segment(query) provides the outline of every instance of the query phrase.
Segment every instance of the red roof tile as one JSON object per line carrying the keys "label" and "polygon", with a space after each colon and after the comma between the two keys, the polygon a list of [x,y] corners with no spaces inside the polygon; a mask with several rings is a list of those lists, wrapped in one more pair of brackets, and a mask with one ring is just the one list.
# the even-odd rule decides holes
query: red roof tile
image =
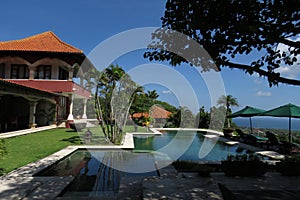
{"label": "red roof tile", "polygon": [[74,53],[78,53],[82,54],[84,52],[60,40],[53,32],[49,31],[50,32],[46,32],[29,37],[23,39],[10,41],[0,42],[0,51],[25,51],[44,52]]}
{"label": "red roof tile", "polygon": [[[169,118],[172,113],[158,106],[155,105],[151,107],[150,112],[150,116],[156,119],[165,119]],[[133,113],[133,118],[139,118],[143,116],[145,117],[149,117],[149,113],[135,113],[134,115]]]}
{"label": "red roof tile", "polygon": [[70,93],[74,93],[84,97],[89,98],[91,94],[90,93],[89,91],[88,91],[76,84],[71,81],[61,80],[20,80],[14,79],[16,80],[7,80],[7,81],[21,85],[28,87],[33,88],[40,90],[45,91],[56,93],[63,93],[61,92]]}
{"label": "red roof tile", "polygon": [[24,89],[29,89],[39,92],[49,93],[47,94],[56,95],[50,91],[39,89],[37,89],[37,88],[22,84],[14,83],[16,82],[5,79],[0,79],[0,83],[3,84],[8,84],[9,86],[13,86],[18,87]]}

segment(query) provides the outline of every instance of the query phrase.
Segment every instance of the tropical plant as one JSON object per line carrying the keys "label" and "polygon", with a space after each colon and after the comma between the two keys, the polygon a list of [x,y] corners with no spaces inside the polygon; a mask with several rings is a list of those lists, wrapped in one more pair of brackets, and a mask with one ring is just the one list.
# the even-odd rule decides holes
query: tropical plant
{"label": "tropical plant", "polygon": [[283,175],[288,176],[300,176],[300,170],[299,172],[300,164],[300,156],[290,156],[292,157],[287,157],[283,160],[279,162],[276,163],[276,167],[278,172],[279,172]]}
{"label": "tropical plant", "polygon": [[[228,116],[231,112],[231,107],[234,106],[239,106],[237,99],[235,98],[231,95],[223,95],[218,99],[217,103],[218,105],[222,105],[226,107],[226,116]],[[227,118],[227,127],[229,128],[231,123],[231,119],[229,118]]]}
{"label": "tropical plant", "polygon": [[[153,33],[153,41],[150,47],[153,51],[148,52],[143,55],[151,60],[168,61],[175,66],[183,62],[190,62],[181,56],[187,54],[198,62],[191,63],[197,66],[201,66],[204,71],[210,70],[211,66],[209,61],[204,65],[200,65],[205,63],[205,56],[197,59],[199,52],[194,52],[189,44],[181,41],[174,43],[174,38],[170,37],[171,29],[187,35],[187,41],[195,40],[206,50],[216,65],[218,71],[223,67],[227,67],[233,69],[240,69],[251,75],[255,73],[259,75],[267,78],[270,86],[280,83],[284,83],[296,85],[300,85],[300,80],[282,76],[278,69],[282,66],[289,68],[297,67],[300,51],[299,31],[300,25],[299,21],[300,17],[299,9],[300,5],[300,0],[268,0],[264,1],[258,0],[249,0],[245,1],[237,0],[226,1],[198,0],[167,0],[165,13],[162,19],[162,26],[165,30],[160,29]],[[173,53],[165,49],[172,49],[176,48],[179,52]],[[251,55],[251,59],[247,62],[243,57]],[[241,59],[233,59],[237,57]]]}
{"label": "tropical plant", "polygon": [[267,172],[268,168],[268,165],[262,161],[260,157],[257,155],[252,154],[246,155],[240,155],[238,154],[234,156],[233,155],[229,155],[226,160],[221,161],[222,167],[222,169],[227,176],[259,176],[263,175]]}
{"label": "tropical plant", "polygon": [[203,105],[199,110],[199,112],[196,116],[196,127],[201,128],[207,128],[205,129],[209,128],[210,120],[210,113],[205,111],[205,109]]}
{"label": "tropical plant", "polygon": [[103,132],[108,142],[111,142],[117,144],[122,143],[124,134],[123,130],[127,120],[130,107],[134,99],[134,93],[138,87],[124,71],[121,67],[112,65],[111,65],[101,73],[96,89],[95,96],[95,103],[97,115],[100,121],[100,125]]}
{"label": "tropical plant", "polygon": [[194,128],[195,126],[195,117],[191,111],[186,107],[179,107],[176,111],[172,113],[170,117],[168,119],[165,125],[165,127],[176,128],[174,127],[179,128],[177,127],[184,128]]}
{"label": "tropical plant", "polygon": [[155,103],[159,95],[158,95],[156,90],[148,91],[145,94],[143,86],[142,88],[140,85],[137,89],[129,112],[130,112],[131,117],[135,123],[136,124],[141,126],[147,123],[152,122],[153,122],[154,119],[153,119],[148,116],[140,116],[139,118],[135,118],[132,116],[136,113],[150,114],[149,113],[150,109]]}
{"label": "tropical plant", "polygon": [[96,88],[98,82],[98,78],[99,78],[101,74],[96,68],[92,67],[90,68],[85,72],[83,77],[85,81],[84,86],[87,90],[92,91],[92,89]]}
{"label": "tropical plant", "polygon": [[223,129],[226,116],[226,108],[223,106],[218,107],[214,106],[210,109],[210,121],[209,128],[214,130],[218,130],[221,131]]}

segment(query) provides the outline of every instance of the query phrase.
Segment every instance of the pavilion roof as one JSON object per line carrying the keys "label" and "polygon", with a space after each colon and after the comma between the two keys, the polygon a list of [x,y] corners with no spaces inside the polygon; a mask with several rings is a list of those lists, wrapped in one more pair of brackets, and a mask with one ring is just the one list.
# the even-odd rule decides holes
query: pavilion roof
{"label": "pavilion roof", "polygon": [[31,36],[23,39],[7,41],[0,42],[0,51],[12,51],[31,52],[45,52],[62,53],[83,54],[83,51],[68,44],[59,39],[53,32],[49,31],[47,32],[46,32]]}
{"label": "pavilion roof", "polygon": [[135,113],[133,114],[133,118],[139,118],[145,116],[143,117],[148,117],[150,116],[156,119],[165,119],[169,118],[172,113],[156,105],[152,106],[149,113],[145,112],[146,113]]}

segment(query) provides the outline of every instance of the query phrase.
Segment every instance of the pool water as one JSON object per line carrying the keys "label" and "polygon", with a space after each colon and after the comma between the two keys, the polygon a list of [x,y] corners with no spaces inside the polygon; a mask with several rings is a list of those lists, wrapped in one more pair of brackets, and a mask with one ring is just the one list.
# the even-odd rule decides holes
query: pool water
{"label": "pool water", "polygon": [[[45,170],[35,175],[36,176],[74,176],[74,179],[71,183],[60,196],[69,197],[81,196],[98,197],[112,197],[116,195],[118,191],[120,183],[123,178],[135,176],[157,176],[158,172],[154,170],[155,168],[153,156],[147,153],[133,153],[129,151],[115,150],[76,150],[76,151],[56,164]],[[146,166],[150,169],[141,171],[140,172],[134,169],[138,166]]]}
{"label": "pool water", "polygon": [[[228,155],[245,154],[249,152],[244,149],[238,147],[238,145],[232,145],[234,146],[227,145],[222,142],[218,142],[214,143],[211,139],[207,139],[205,146],[212,144],[213,146],[212,150],[205,152],[208,154],[203,157],[199,155],[200,149],[204,144],[205,134],[207,134],[203,132],[187,131],[175,132],[177,131],[166,131],[160,136],[138,136],[134,137],[135,150],[144,150],[161,152],[167,154],[173,160],[201,161],[220,161],[226,159]],[[168,144],[169,148],[165,149]],[[173,152],[176,151],[176,153]]]}
{"label": "pool water", "polygon": [[[239,149],[235,146],[229,146],[219,142],[214,145],[212,150],[204,157],[199,158],[199,151],[204,142],[204,134],[195,132],[182,131],[180,132],[165,132],[160,136],[140,136],[134,137],[135,149],[130,151],[126,150],[78,150],[47,169],[35,175],[38,176],[74,176],[74,179],[61,195],[65,197],[85,196],[94,197],[114,197],[117,193],[121,183],[126,177],[139,176],[159,176],[155,162],[162,160],[192,160],[196,161],[203,160],[221,160],[226,158],[229,154],[234,155],[238,153],[248,153],[244,150]],[[208,139],[206,143],[211,142]]]}

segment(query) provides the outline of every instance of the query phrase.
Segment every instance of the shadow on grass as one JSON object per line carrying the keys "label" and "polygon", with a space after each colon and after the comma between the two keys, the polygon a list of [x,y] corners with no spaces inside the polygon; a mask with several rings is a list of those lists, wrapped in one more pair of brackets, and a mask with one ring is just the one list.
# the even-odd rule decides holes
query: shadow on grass
{"label": "shadow on grass", "polygon": [[5,174],[4,170],[5,172],[4,168],[0,168],[0,176],[1,176]]}
{"label": "shadow on grass", "polygon": [[60,141],[69,142],[75,144],[82,144],[82,141],[80,137],[78,136],[74,136],[69,138],[63,139]]}
{"label": "shadow on grass", "polygon": [[67,130],[64,132],[75,132],[77,131],[72,129],[71,130]]}

